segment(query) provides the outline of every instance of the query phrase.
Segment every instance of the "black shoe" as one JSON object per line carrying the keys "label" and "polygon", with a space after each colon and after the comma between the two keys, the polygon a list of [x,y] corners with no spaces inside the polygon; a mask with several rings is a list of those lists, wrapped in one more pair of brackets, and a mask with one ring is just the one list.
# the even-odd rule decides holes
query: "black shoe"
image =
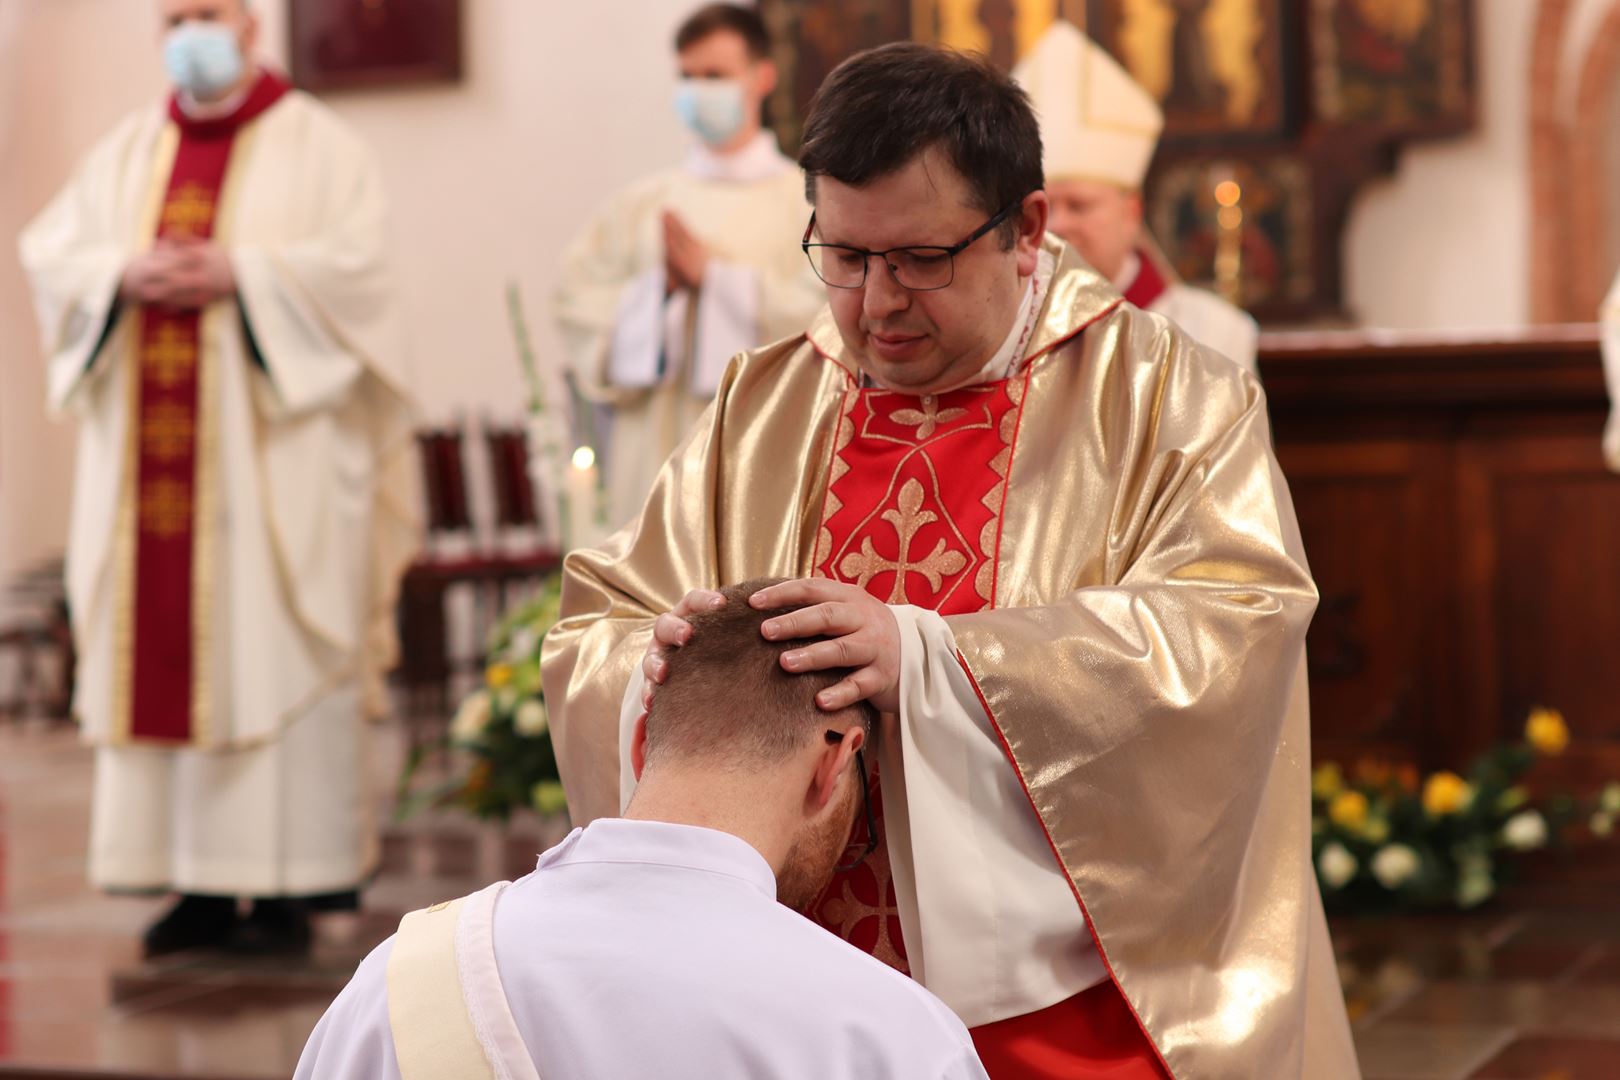
{"label": "black shoe", "polygon": [[143,937],[144,955],[149,958],[186,950],[217,947],[223,945],[232,935],[238,924],[237,905],[234,897],[183,895],[177,904],[146,931]]}
{"label": "black shoe", "polygon": [[234,952],[252,955],[266,955],[303,954],[309,951],[312,938],[308,906],[303,899],[256,899],[248,917],[240,923],[230,940],[229,947]]}

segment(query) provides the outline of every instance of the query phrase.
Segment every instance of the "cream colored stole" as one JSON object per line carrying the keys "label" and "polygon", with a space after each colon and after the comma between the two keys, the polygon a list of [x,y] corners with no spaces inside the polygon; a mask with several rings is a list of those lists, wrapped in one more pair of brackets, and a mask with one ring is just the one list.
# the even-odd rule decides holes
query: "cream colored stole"
{"label": "cream colored stole", "polygon": [[498,897],[510,883],[501,881],[467,897],[408,913],[401,922],[388,963],[386,981],[390,1025],[397,1061],[404,1080],[539,1080],[539,1075],[518,1030],[499,978],[493,946],[493,914]]}

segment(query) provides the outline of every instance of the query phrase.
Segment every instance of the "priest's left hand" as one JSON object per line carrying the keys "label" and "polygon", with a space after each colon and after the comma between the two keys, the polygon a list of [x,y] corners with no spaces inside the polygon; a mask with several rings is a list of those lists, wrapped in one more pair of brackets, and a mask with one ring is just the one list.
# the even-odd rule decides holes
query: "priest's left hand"
{"label": "priest's left hand", "polygon": [[674,211],[665,211],[663,215],[666,267],[666,275],[672,287],[695,291],[701,287],[711,255],[707,246],[693,234],[683,220]]}
{"label": "priest's left hand", "polygon": [[816,695],[819,707],[832,712],[867,699],[878,711],[897,712],[899,704],[900,639],[898,623],[890,607],[857,586],[825,579],[801,579],[767,587],[754,594],[749,603],[757,609],[796,607],[800,609],[762,623],[763,635],[771,641],[820,636],[832,638],[783,654],[782,665],[787,670],[798,673],[833,668],[854,668],[854,673]]}

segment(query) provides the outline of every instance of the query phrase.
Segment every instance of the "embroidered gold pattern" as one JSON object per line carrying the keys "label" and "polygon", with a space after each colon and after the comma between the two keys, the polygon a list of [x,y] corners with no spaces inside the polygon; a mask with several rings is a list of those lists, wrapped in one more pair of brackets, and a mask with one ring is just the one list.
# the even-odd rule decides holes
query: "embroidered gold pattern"
{"label": "embroidered gold pattern", "polygon": [[140,507],[140,520],[142,533],[155,538],[169,538],[183,534],[187,529],[192,509],[190,493],[185,483],[169,478],[157,478],[152,481],[141,494]]}
{"label": "embroidered gold pattern", "polygon": [[143,355],[143,363],[155,383],[165,388],[171,388],[179,384],[196,362],[197,351],[195,342],[172,324],[164,324],[158,329],[156,339],[146,346]]}
{"label": "embroidered gold pattern", "polygon": [[937,398],[932,394],[921,397],[922,410],[907,408],[898,409],[891,414],[892,421],[900,425],[917,427],[916,438],[919,442],[932,436],[941,424],[945,424],[967,415],[967,409],[955,407],[939,411]]}
{"label": "embroidered gold pattern", "polygon": [[895,528],[899,541],[896,560],[885,559],[877,553],[870,537],[863,538],[861,550],[847,555],[839,566],[839,573],[864,589],[876,574],[892,571],[896,577],[887,603],[909,603],[907,581],[909,574],[919,574],[925,577],[934,593],[940,592],[945,576],[959,573],[967,563],[966,556],[961,552],[948,550],[944,538],[939,539],[931,552],[920,561],[911,562],[911,547],[916,534],[923,527],[940,519],[935,512],[921,508],[925,494],[919,481],[912,477],[902,486],[896,507],[885,511],[880,517]]}
{"label": "embroidered gold pattern", "polygon": [[196,431],[191,413],[185,406],[172,402],[158,402],[150,407],[142,423],[141,439],[144,451],[159,461],[170,462],[178,461],[188,456]]}
{"label": "embroidered gold pattern", "polygon": [[213,221],[215,205],[212,193],[201,185],[193,182],[188,182],[172,193],[162,212],[162,231],[164,235],[197,235]]}

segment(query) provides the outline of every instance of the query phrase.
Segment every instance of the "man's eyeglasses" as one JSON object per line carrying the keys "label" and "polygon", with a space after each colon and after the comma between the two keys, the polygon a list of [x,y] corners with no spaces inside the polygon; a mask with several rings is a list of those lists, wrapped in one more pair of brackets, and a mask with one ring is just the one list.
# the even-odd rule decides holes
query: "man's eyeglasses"
{"label": "man's eyeglasses", "polygon": [[949,246],[906,246],[877,251],[836,244],[810,243],[817,222],[814,211],[801,242],[801,246],[819,278],[829,286],[842,289],[859,289],[865,285],[869,261],[874,257],[882,259],[897,283],[910,291],[933,291],[948,287],[954,281],[954,257],[1005,221],[1024,202],[1021,197],[1005,207],[959,243]]}
{"label": "man's eyeglasses", "polygon": [[[855,758],[864,808],[867,837],[866,845],[859,855],[852,859],[839,863],[835,868],[836,872],[847,872],[856,868],[876,849],[878,841],[878,833],[871,801],[868,777],[864,764],[864,755],[862,749],[856,749]],[[842,732],[828,730],[825,734],[827,745],[838,745],[844,737]]]}

